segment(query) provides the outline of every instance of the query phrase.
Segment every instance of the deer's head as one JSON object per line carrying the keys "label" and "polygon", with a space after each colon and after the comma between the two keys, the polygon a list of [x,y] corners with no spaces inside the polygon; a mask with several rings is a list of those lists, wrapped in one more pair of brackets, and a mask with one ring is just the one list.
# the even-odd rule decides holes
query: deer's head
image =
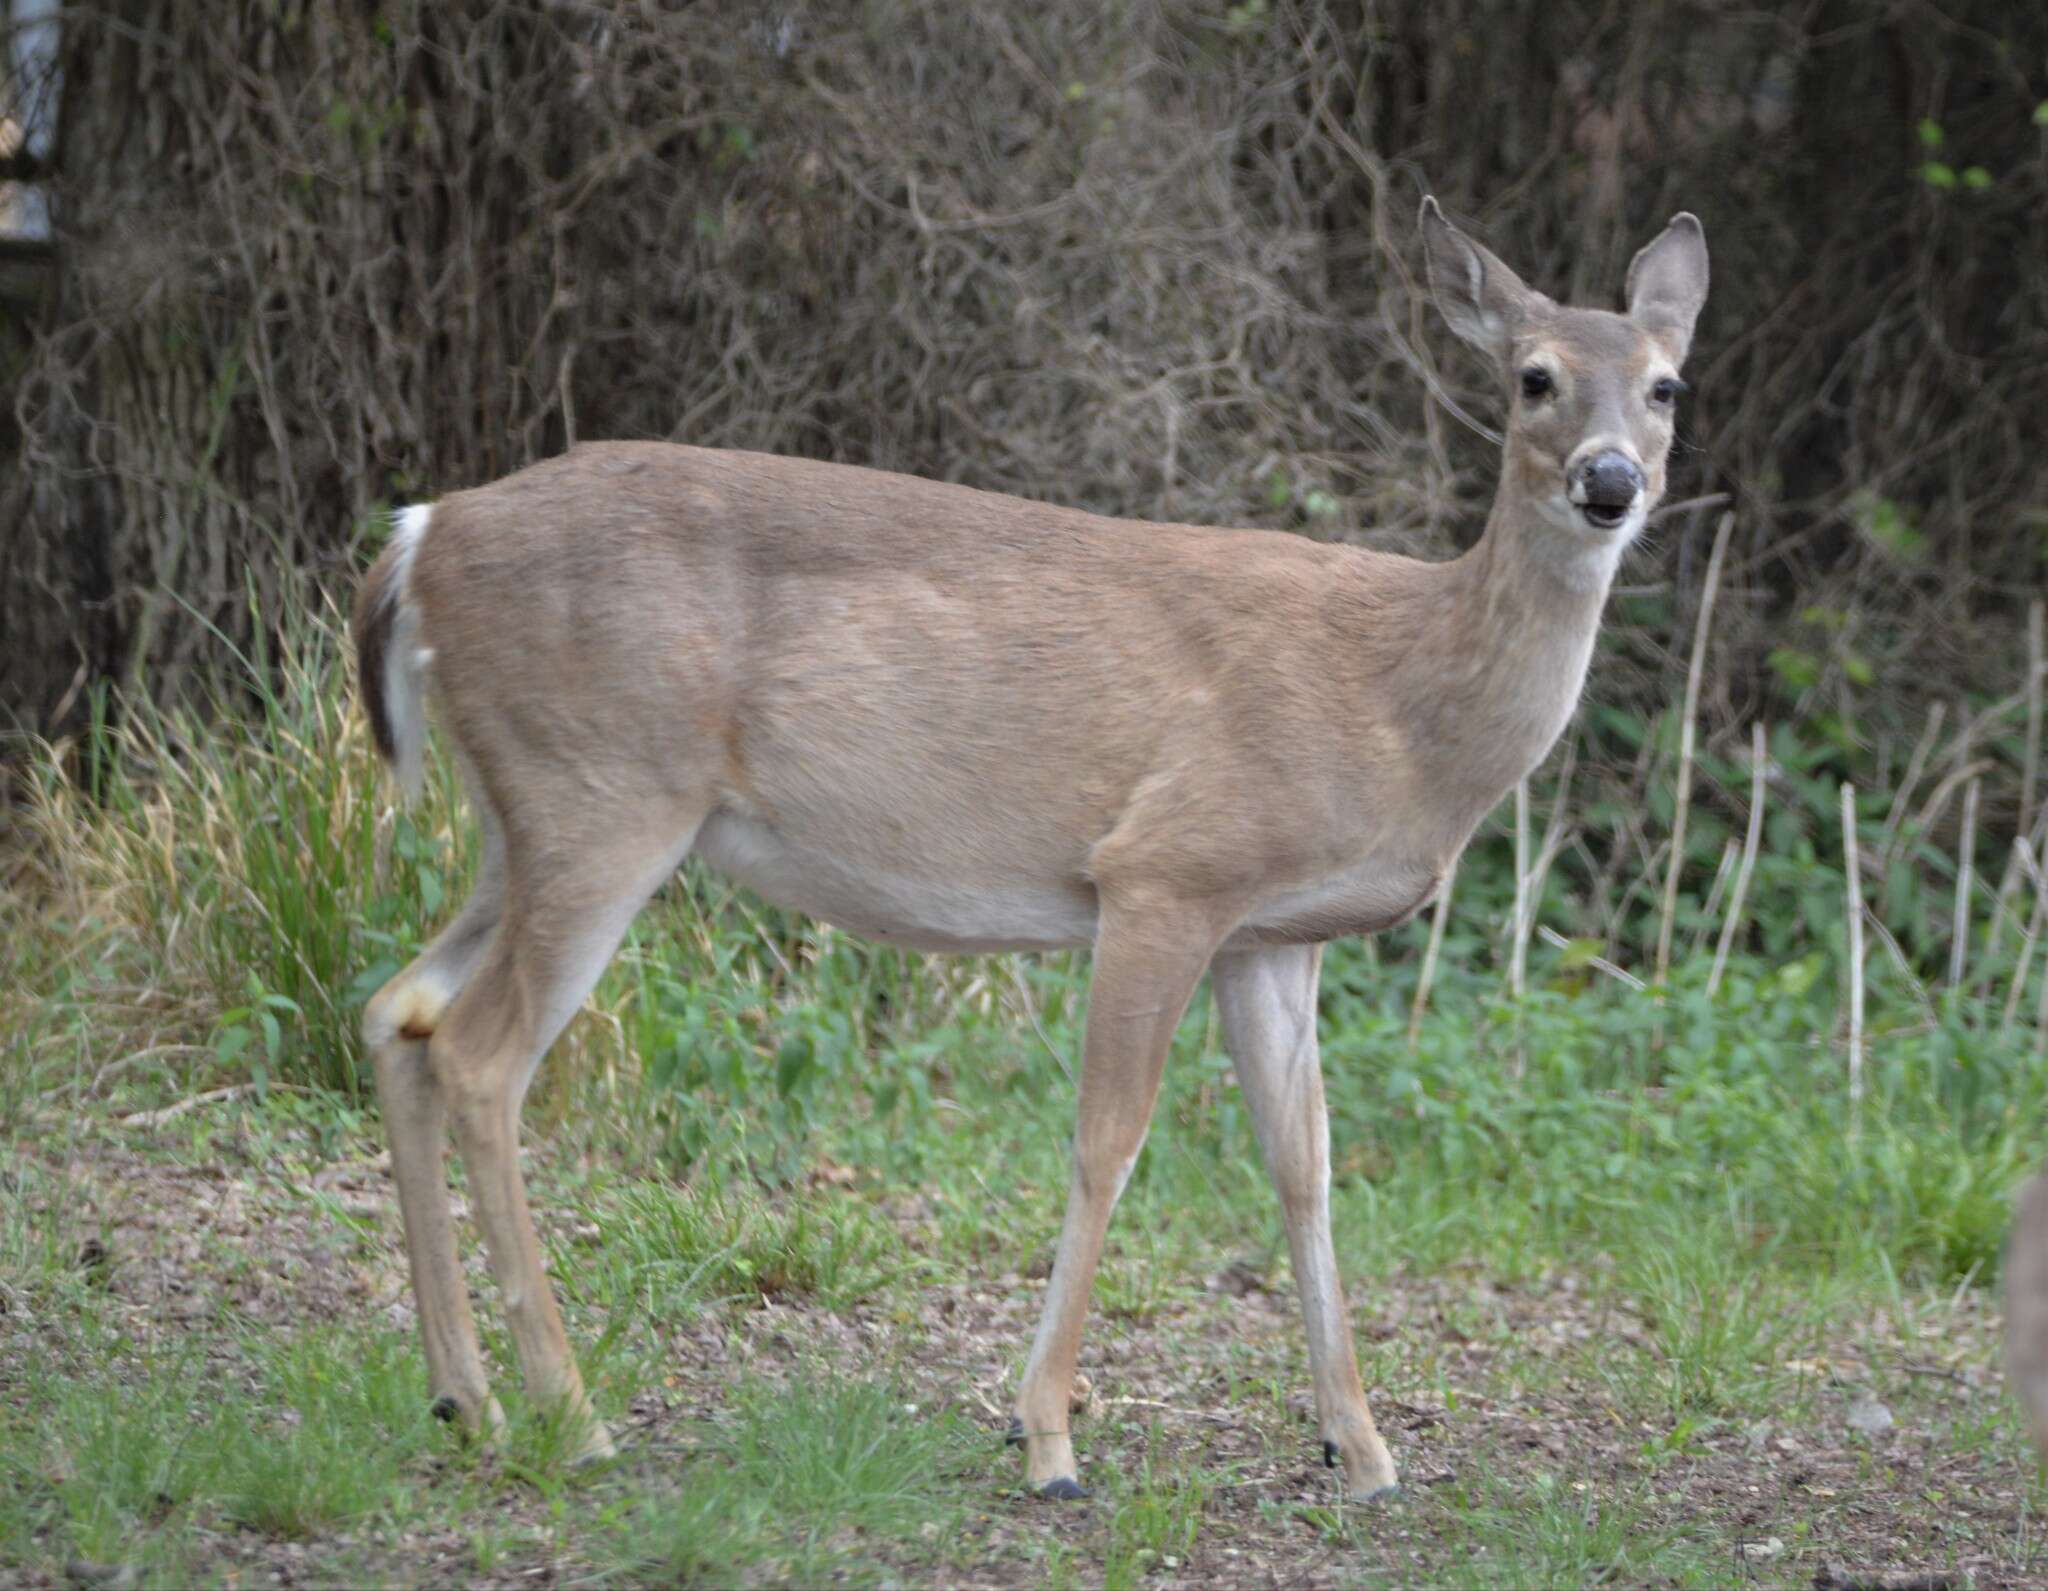
{"label": "deer's head", "polygon": [[1494,361],[1509,396],[1501,492],[1524,513],[1607,563],[1636,534],[1663,491],[1683,363],[1708,286],[1708,259],[1702,228],[1692,213],[1681,213],[1634,257],[1626,277],[1626,313],[1565,307],[1527,286],[1497,257],[1450,225],[1431,196],[1422,203],[1421,224],[1432,291],[1452,330]]}

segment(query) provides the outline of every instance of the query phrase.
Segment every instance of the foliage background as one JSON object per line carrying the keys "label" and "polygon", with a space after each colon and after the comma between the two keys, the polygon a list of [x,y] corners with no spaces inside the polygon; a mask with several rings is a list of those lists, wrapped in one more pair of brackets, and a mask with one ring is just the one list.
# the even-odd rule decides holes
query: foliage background
{"label": "foliage background", "polygon": [[[1812,715],[1850,756],[1918,720],[1928,699],[2013,691],[2024,594],[2039,588],[2048,551],[2048,77],[2048,11],[1979,1],[1750,7],[1713,0],[1503,7],[1472,0],[1255,0],[1226,4],[871,0],[870,4],[254,3],[115,0],[66,12],[59,153],[48,171],[60,235],[40,289],[9,300],[0,520],[0,715],[41,733],[77,730],[100,679],[174,701],[307,581],[344,601],[382,506],[483,481],[580,438],[648,436],[832,457],[1148,517],[1267,524],[1440,555],[1476,536],[1494,475],[1495,378],[1445,338],[1415,291],[1414,206],[1431,189],[1541,288],[1584,302],[1613,302],[1630,252],[1681,206],[1703,215],[1715,259],[1673,494],[1731,493],[1739,517],[1704,710],[1709,737],[1758,712]],[[1666,702],[1701,574],[1703,517],[1675,516],[1634,560],[1594,689],[1611,706]],[[2018,791],[2010,779],[1986,787],[1985,819],[2012,832]]]}

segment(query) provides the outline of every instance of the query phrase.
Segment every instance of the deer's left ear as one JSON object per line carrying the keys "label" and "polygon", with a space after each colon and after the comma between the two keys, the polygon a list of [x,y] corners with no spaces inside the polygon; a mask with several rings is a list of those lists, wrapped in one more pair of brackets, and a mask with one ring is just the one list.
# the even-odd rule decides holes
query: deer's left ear
{"label": "deer's left ear", "polygon": [[1701,224],[1690,211],[1675,215],[1662,233],[1636,253],[1627,274],[1626,291],[1629,317],[1668,345],[1675,361],[1682,362],[1707,293],[1709,277],[1708,255]]}

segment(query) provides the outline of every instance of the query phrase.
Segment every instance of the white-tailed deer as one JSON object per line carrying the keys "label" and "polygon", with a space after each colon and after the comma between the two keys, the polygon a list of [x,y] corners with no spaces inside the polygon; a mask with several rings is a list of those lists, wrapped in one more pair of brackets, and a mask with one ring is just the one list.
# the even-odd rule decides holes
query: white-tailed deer
{"label": "white-tailed deer", "polygon": [[1683,213],[1632,261],[1625,314],[1565,308],[1534,291],[1424,200],[1421,224],[1433,290],[1452,328],[1498,365],[1509,404],[1501,483],[1482,539],[1461,559],[1435,565],[1279,533],[1128,522],[899,475],[788,458],[648,443],[595,444],[400,516],[398,535],[368,577],[355,618],[361,682],[379,749],[416,780],[429,686],[483,824],[482,877],[457,918],[372,1000],[366,1014],[436,1406],[474,1428],[498,1422],[457,1257],[445,1178],[443,1129],[451,1123],[530,1394],[581,1421],[588,1455],[611,1451],[583,1390],[545,1274],[517,1161],[518,1112],[533,1072],[649,896],[691,854],[774,902],[892,944],[949,952],[1092,945],[1094,956],[1066,1219],[1014,1415],[1030,1485],[1049,1496],[1080,1495],[1067,1410],[1084,1317],[1110,1214],[1144,1139],[1172,1033],[1205,971],[1281,1204],[1307,1333],[1325,1456],[1357,1496],[1388,1492],[1397,1478],[1357,1372],[1328,1218],[1328,1148],[1316,1029],[1320,943],[1401,923],[1425,903],[1479,821],[1547,753],[1574,710],[1615,565],[1663,490],[1678,378],[1709,275],[1701,226]]}
{"label": "white-tailed deer", "polygon": [[2048,1170],[2035,1175],[2018,1189],[2005,1264],[2008,1376],[2026,1416],[2032,1436],[2044,1459],[2048,1461]]}

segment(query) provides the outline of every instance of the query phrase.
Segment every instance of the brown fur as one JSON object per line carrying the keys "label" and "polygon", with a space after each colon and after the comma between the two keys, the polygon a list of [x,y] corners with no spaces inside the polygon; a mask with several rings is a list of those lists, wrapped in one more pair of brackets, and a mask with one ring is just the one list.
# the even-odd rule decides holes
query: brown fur
{"label": "brown fur", "polygon": [[2025,1413],[2037,1447],[2048,1457],[2048,1174],[2037,1174],[2022,1185],[2017,1194],[2006,1267],[2007,1362],[2010,1381]]}
{"label": "brown fur", "polygon": [[1065,1419],[1082,1318],[1111,1208],[1143,1138],[1174,1024],[1212,963],[1225,1027],[1289,1225],[1327,1447],[1363,1493],[1391,1486],[1394,1468],[1360,1391],[1327,1224],[1327,1133],[1315,1049],[1316,941],[1400,922],[1427,900],[1480,819],[1550,748],[1574,709],[1623,534],[1596,530],[1564,498],[1575,449],[1624,448],[1638,460],[1654,502],[1671,425],[1643,390],[1653,370],[1676,364],[1705,288],[1705,251],[1688,216],[1641,256],[1634,271],[1659,291],[1657,324],[1550,304],[1430,208],[1423,215],[1432,274],[1453,325],[1503,363],[1548,358],[1557,392],[1511,411],[1500,496],[1479,545],[1456,562],[1431,564],[1274,533],[1119,521],[947,484],[811,461],[647,443],[592,444],[437,504],[397,593],[390,562],[373,572],[357,621],[373,715],[395,610],[427,653],[441,722],[470,776],[487,839],[478,893],[441,938],[374,998],[368,1015],[435,1389],[478,1425],[494,1418],[454,1255],[440,1161],[443,1122],[454,1128],[531,1391],[580,1413],[602,1451],[540,1262],[515,1158],[518,1104],[543,1051],[591,986],[635,910],[690,850],[774,900],[883,940],[945,950],[1092,942],[1095,952],[1070,1203],[1052,1284],[1017,1404],[1031,1482],[1063,1491],[1075,1478]]}

